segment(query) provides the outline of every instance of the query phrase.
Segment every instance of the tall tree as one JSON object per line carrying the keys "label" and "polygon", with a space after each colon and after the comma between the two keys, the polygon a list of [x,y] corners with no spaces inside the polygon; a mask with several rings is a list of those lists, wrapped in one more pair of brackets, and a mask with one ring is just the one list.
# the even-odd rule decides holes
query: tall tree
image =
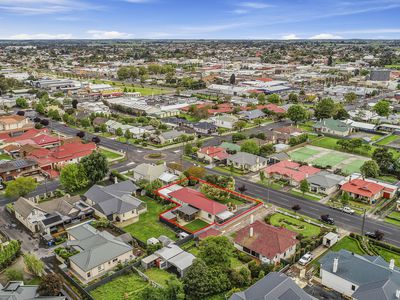
{"label": "tall tree", "polygon": [[41,278],[41,282],[37,290],[37,291],[40,296],[56,296],[60,295],[62,289],[63,283],[62,279],[61,279],[60,275],[59,275],[55,273],[50,274],[51,273],[47,274]]}
{"label": "tall tree", "polygon": [[186,294],[189,299],[204,299],[213,293],[212,288],[213,282],[211,282],[210,274],[209,269],[205,262],[200,259],[196,259],[193,263],[189,268],[183,277],[184,287]]}
{"label": "tall tree", "polygon": [[372,159],[379,165],[381,171],[383,172],[387,172],[390,168],[394,162],[393,154],[386,148],[381,147],[376,149],[375,149],[372,155]]}
{"label": "tall tree", "polygon": [[373,109],[378,115],[387,117],[390,113],[391,111],[390,107],[390,103],[386,100],[383,99],[383,100],[378,101],[378,103],[376,103]]}
{"label": "tall tree", "polygon": [[102,180],[107,174],[109,170],[108,163],[107,159],[105,155],[97,151],[96,151],[91,154],[90,155],[85,157],[81,160],[81,164],[85,173],[86,173],[89,180],[92,184],[94,184]]}
{"label": "tall tree", "polygon": [[236,81],[236,77],[235,74],[231,74],[230,79],[230,83],[231,85],[235,85]]}
{"label": "tall tree", "polygon": [[25,265],[29,271],[33,274],[37,276],[41,276],[44,270],[44,265],[43,261],[42,261],[33,254],[29,253],[25,253],[27,254],[24,254],[24,261]]}
{"label": "tall tree", "polygon": [[309,192],[310,186],[307,180],[305,179],[303,179],[300,183],[300,190],[303,194],[303,197],[305,193]]}
{"label": "tall tree", "polygon": [[360,169],[361,173],[364,177],[370,177],[375,178],[379,176],[379,165],[374,160],[371,160],[364,162]]}
{"label": "tall tree", "polygon": [[70,164],[68,165],[63,167],[61,171],[60,177],[60,181],[61,183],[68,192],[74,192],[81,189],[86,187],[89,184],[89,180],[85,171],[81,164]]}
{"label": "tall tree", "polygon": [[241,146],[241,151],[244,152],[250,153],[256,155],[258,155],[260,151],[260,148],[257,143],[253,140],[246,140],[248,141],[244,141]]}
{"label": "tall tree", "polygon": [[33,177],[19,177],[14,180],[8,183],[5,192],[6,197],[15,198],[25,196],[37,188],[38,184]]}
{"label": "tall tree", "polygon": [[315,107],[315,116],[318,120],[319,119],[329,118],[336,114],[335,108],[336,108],[335,104],[333,100],[329,98],[325,98],[318,102]]}
{"label": "tall tree", "polygon": [[302,122],[306,120],[308,115],[306,110],[303,106],[299,105],[293,105],[288,109],[287,114],[288,118],[292,121],[297,125],[298,122]]}
{"label": "tall tree", "polygon": [[208,266],[215,266],[226,267],[226,268],[230,267],[231,260],[230,259],[234,250],[234,248],[232,244],[227,237],[223,236],[212,236],[204,239],[200,242],[199,247],[200,252],[198,257],[204,261]]}

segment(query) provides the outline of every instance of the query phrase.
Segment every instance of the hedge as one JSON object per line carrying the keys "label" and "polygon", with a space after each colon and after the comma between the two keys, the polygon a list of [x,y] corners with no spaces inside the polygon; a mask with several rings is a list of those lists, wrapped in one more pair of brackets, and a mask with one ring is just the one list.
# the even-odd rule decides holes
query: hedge
{"label": "hedge", "polygon": [[21,247],[20,242],[15,240],[11,240],[7,245],[3,246],[0,245],[0,270],[2,270],[9,266],[14,260],[15,259],[19,256]]}

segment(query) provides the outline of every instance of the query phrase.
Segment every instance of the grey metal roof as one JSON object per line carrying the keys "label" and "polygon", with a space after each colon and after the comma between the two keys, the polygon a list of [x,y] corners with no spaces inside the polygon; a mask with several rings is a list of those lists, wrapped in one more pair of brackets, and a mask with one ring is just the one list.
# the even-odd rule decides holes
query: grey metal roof
{"label": "grey metal roof", "polygon": [[[89,271],[98,266],[122,255],[132,250],[131,246],[123,242],[106,231],[98,231],[88,224],[84,224],[74,228],[75,232],[83,231],[79,235],[84,238],[78,240],[68,241],[67,244],[75,247],[79,247],[82,251],[74,256],[70,257],[70,261],[76,264],[81,269],[84,271]],[[68,230],[69,234],[70,230]]]}
{"label": "grey metal roof", "polygon": [[37,163],[35,160],[31,159],[16,159],[18,160],[7,161],[0,164],[0,173],[2,173],[15,170],[33,166],[37,165]]}
{"label": "grey metal roof", "polygon": [[97,185],[90,188],[84,195],[85,197],[96,203],[93,207],[107,216],[117,213],[118,214],[125,213],[137,209],[142,205],[144,205],[144,202],[130,195],[134,192],[139,188],[129,180],[115,184],[105,187]]}
{"label": "grey metal roof", "polygon": [[36,299],[57,300],[62,300],[67,299],[63,296],[49,296],[47,297],[43,296],[39,296],[37,293],[38,285],[25,285],[21,282],[13,281],[15,282],[10,282],[3,287],[0,284],[0,300],[32,300]]}
{"label": "grey metal roof", "polygon": [[198,209],[193,207],[189,205],[185,205],[181,206],[176,210],[179,211],[187,215],[192,215],[198,212],[199,211]]}
{"label": "grey metal roof", "polygon": [[[396,267],[392,270],[389,269],[389,264],[380,257],[364,255],[364,256],[352,253],[346,250],[341,250],[338,252],[330,252],[319,260],[322,269],[328,272],[332,273],[333,263],[334,258],[338,258],[338,268],[335,275],[340,277],[359,286],[358,290],[353,294],[353,298],[366,300],[381,299],[394,299],[394,296],[397,289],[400,289],[400,269]],[[377,294],[380,297],[376,298]]]}
{"label": "grey metal roof", "polygon": [[193,262],[196,257],[192,254],[184,251],[171,258],[168,262],[176,267],[181,270],[185,270],[191,266]]}
{"label": "grey metal roof", "polygon": [[236,163],[244,165],[244,164],[252,166],[253,165],[255,165],[259,163],[266,163],[267,161],[265,158],[255,155],[245,152],[239,152],[235,154],[228,157],[228,161],[236,162]]}
{"label": "grey metal roof", "polygon": [[265,117],[265,113],[258,109],[254,109],[256,110],[244,111],[239,112],[240,115],[245,117],[250,120],[254,119],[259,118]]}
{"label": "grey metal roof", "polygon": [[294,281],[283,273],[271,272],[263,278],[250,287],[244,291],[233,294],[228,300],[313,300],[317,298],[315,298],[309,295],[298,286],[294,282]]}
{"label": "grey metal roof", "polygon": [[345,177],[325,171],[322,171],[308,177],[307,180],[309,183],[323,187],[324,187],[328,188],[339,184]]}

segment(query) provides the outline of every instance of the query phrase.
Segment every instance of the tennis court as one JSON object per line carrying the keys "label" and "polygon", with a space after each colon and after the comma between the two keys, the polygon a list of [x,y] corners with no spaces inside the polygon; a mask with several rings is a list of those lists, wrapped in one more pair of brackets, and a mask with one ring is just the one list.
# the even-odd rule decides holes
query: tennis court
{"label": "tennis court", "polygon": [[323,167],[330,166],[333,170],[337,169],[341,169],[345,174],[359,173],[361,167],[365,161],[370,159],[360,156],[320,147],[308,145],[301,148],[296,149],[288,153],[292,160],[300,162],[305,162],[309,164]]}
{"label": "tennis court", "polygon": [[305,146],[297,149],[290,153],[290,155],[291,159],[295,161],[299,161],[303,162],[307,160],[317,154],[319,151],[315,149],[313,149],[307,146]]}
{"label": "tennis court", "polygon": [[330,154],[326,154],[313,160],[312,159],[312,164],[313,164],[321,166],[333,166],[337,165],[341,163],[345,160],[349,158],[348,157],[346,154],[342,154],[338,153],[334,155],[331,154],[333,153],[328,153]]}

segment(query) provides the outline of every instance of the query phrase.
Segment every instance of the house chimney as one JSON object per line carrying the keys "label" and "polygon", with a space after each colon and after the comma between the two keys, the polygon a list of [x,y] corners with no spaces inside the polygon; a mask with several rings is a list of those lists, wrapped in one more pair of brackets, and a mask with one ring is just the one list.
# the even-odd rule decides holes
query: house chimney
{"label": "house chimney", "polygon": [[333,263],[333,273],[337,273],[338,268],[338,264],[339,260],[338,258],[334,258]]}
{"label": "house chimney", "polygon": [[250,227],[249,232],[249,236],[252,237],[253,237],[254,233],[253,231],[253,227]]}
{"label": "house chimney", "polygon": [[390,270],[394,270],[395,264],[395,260],[394,259],[390,259],[389,268]]}
{"label": "house chimney", "polygon": [[253,224],[254,222],[254,216],[255,215],[251,214],[250,219],[250,224]]}
{"label": "house chimney", "polygon": [[395,295],[396,299],[400,299],[400,289],[396,289],[396,291]]}

